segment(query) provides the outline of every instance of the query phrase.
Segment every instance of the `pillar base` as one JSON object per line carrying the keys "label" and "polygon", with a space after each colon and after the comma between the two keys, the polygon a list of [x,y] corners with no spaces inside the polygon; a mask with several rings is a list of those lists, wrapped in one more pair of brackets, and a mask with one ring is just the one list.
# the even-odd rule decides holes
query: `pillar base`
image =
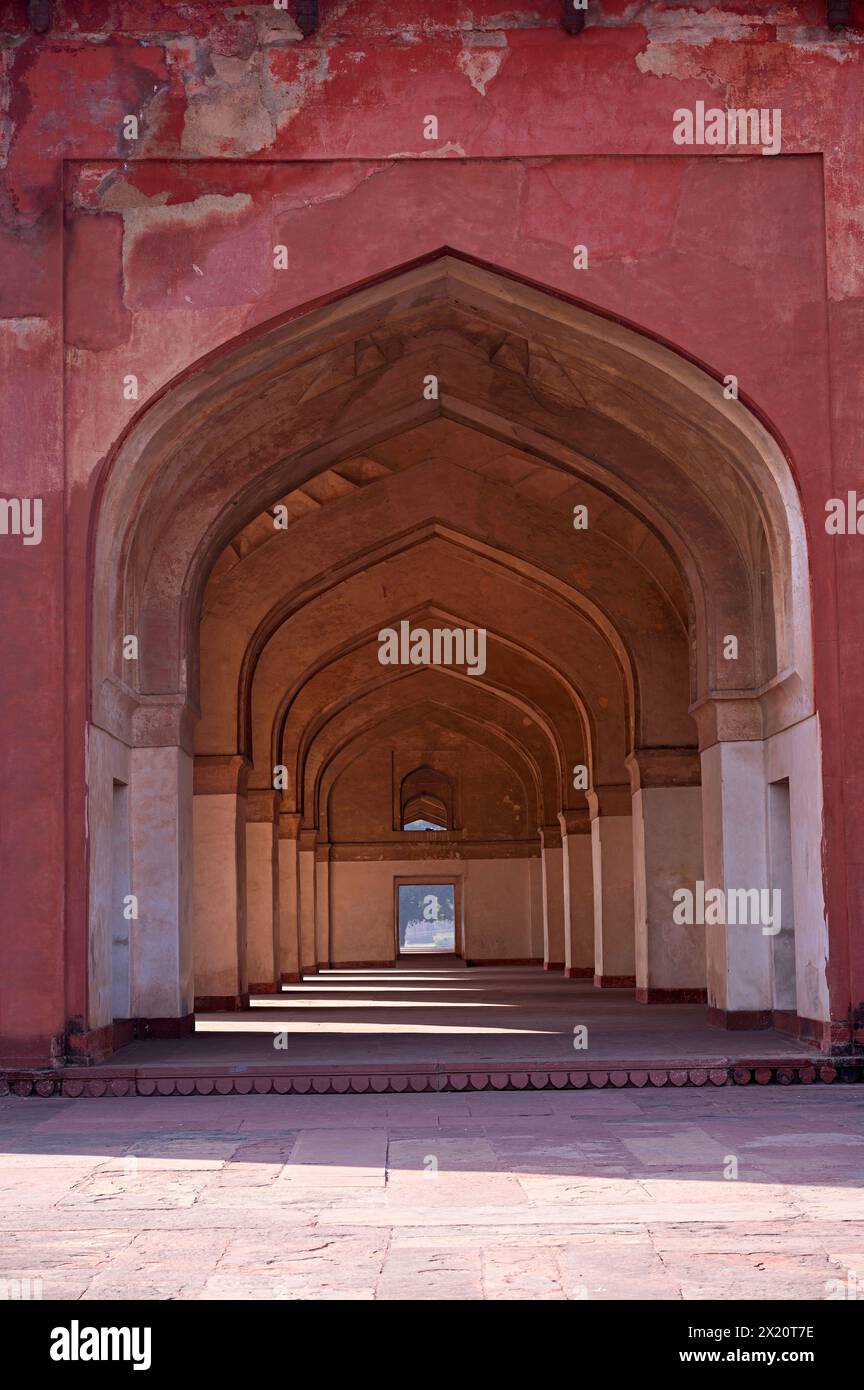
{"label": "pillar base", "polygon": [[859,1050],[864,1039],[854,1035],[851,1025],[847,1020],[839,1021],[815,1020],[800,1016],[792,1012],[775,1010],[773,1014],[773,1027],[778,1031],[815,1046],[824,1052],[842,1055]]}
{"label": "pillar base", "polygon": [[726,1011],[712,1006],[708,1011],[708,1025],[732,1031],[772,1028],[776,1031],[818,1048],[823,1052],[836,1055],[845,1055],[857,1050],[849,1021],[816,1020],[797,1015],[794,1011]]}
{"label": "pillar base", "polygon": [[136,1021],[132,1019],[115,1019],[113,1023],[113,1049],[116,1051],[136,1040]]}
{"label": "pillar base", "polygon": [[565,967],[563,961],[559,962],[548,962],[544,960],[543,965],[543,969],[547,971],[563,971]]}
{"label": "pillar base", "polygon": [[575,966],[565,966],[564,972],[565,978],[571,979],[584,978],[594,979],[594,970],[593,966],[585,966],[581,967]]}
{"label": "pillar base", "polygon": [[280,978],[282,985],[292,983],[298,983],[302,982],[302,975],[299,971],[295,972],[282,973]]}
{"label": "pillar base", "polygon": [[636,987],[636,1002],[643,1004],[693,1003],[703,1004],[707,1003],[707,989],[698,987]]}
{"label": "pillar base", "polygon": [[68,1034],[66,1042],[66,1056],[69,1063],[77,1065],[94,1065],[110,1058],[113,1053],[132,1042],[152,1038],[173,1039],[193,1034],[195,1030],[195,1016],[191,1013],[181,1017],[114,1019],[111,1024],[82,1032]]}
{"label": "pillar base", "polygon": [[[369,960],[334,962],[330,963],[327,967],[328,970],[371,969],[394,968],[396,963],[393,958],[385,960]],[[304,974],[318,973],[318,968],[308,971],[304,970]]]}
{"label": "pillar base", "polygon": [[510,967],[514,968],[539,967],[543,965],[542,958],[476,958],[465,959],[464,964],[469,967]]}
{"label": "pillar base", "polygon": [[195,1012],[237,1012],[247,1010],[249,1006],[249,993],[220,996],[196,996],[194,1003]]}
{"label": "pillar base", "polygon": [[594,987],[599,989],[610,988],[635,988],[636,984],[635,976],[619,975],[608,975],[594,974],[593,979]]}
{"label": "pillar base", "polygon": [[[152,1038],[159,1039],[172,1039],[192,1035],[195,1031],[195,1017],[193,1013],[178,1017],[144,1017],[131,1020],[114,1020],[114,1029],[115,1049],[128,1041]],[[133,1030],[133,1038],[126,1038],[130,1024]],[[119,1042],[117,1037],[124,1037],[124,1042]]]}
{"label": "pillar base", "polygon": [[707,1021],[710,1026],[731,1031],[761,1030],[773,1027],[773,1012],[769,1010],[759,1010],[741,1011],[726,1010],[710,1005],[707,1011]]}
{"label": "pillar base", "polygon": [[272,995],[281,993],[281,980],[279,981],[269,981],[262,983],[250,983],[249,988],[249,995]]}
{"label": "pillar base", "polygon": [[81,1032],[67,1034],[66,1043],[66,1056],[69,1061],[86,1065],[97,1063],[110,1056],[115,1047],[113,1023]]}
{"label": "pillar base", "polygon": [[774,1010],[772,1016],[772,1025],[775,1030],[797,1038],[801,1035],[803,1025],[816,1022],[811,1020],[800,1019],[795,1011],[786,1011]]}

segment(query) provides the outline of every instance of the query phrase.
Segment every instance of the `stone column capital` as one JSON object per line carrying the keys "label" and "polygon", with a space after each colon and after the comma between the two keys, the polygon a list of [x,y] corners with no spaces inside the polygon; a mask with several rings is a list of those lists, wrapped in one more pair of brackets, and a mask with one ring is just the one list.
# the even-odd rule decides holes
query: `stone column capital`
{"label": "stone column capital", "polygon": [[590,812],[587,806],[579,808],[568,808],[558,813],[558,820],[562,836],[582,834],[590,834]]}
{"label": "stone column capital", "polygon": [[315,854],[316,862],[329,862],[331,855],[332,845],[327,842],[317,842],[315,849]]}
{"label": "stone column capital", "polygon": [[760,741],[765,735],[764,709],[760,697],[755,695],[723,694],[716,693],[704,697],[691,705],[689,711],[697,725],[700,750],[721,742]]}
{"label": "stone column capital", "polygon": [[263,823],[271,823],[275,821],[278,815],[278,803],[279,793],[271,790],[251,789],[247,793],[247,821]]}
{"label": "stone column capital", "polygon": [[602,784],[587,790],[586,796],[592,821],[602,816],[630,816],[632,812],[632,794],[629,784]]}
{"label": "stone column capital", "polygon": [[134,747],[178,746],[194,757],[194,728],[201,711],[181,695],[170,696],[138,694],[133,705],[130,697],[123,702],[128,719],[131,741]]}
{"label": "stone column capital", "polygon": [[625,760],[629,775],[632,793],[646,788],[696,786],[701,785],[701,760],[697,749],[685,747],[664,747],[659,748],[635,749]]}
{"label": "stone column capital", "polygon": [[194,759],[193,790],[195,795],[226,794],[246,795],[250,763],[244,756],[235,754],[221,754],[217,755],[196,755]]}
{"label": "stone column capital", "polygon": [[282,811],[279,816],[279,839],[299,840],[300,829],[302,817],[300,813],[296,812],[286,812]]}
{"label": "stone column capital", "polygon": [[299,832],[299,847],[301,851],[314,851],[316,847],[318,832],[316,828],[301,828]]}
{"label": "stone column capital", "polygon": [[694,702],[688,709],[698,728],[700,751],[721,742],[741,742],[762,740],[807,718],[813,713],[812,694],[797,669],[778,676],[759,692],[715,691]]}
{"label": "stone column capital", "polygon": [[541,841],[542,850],[558,848],[562,848],[562,835],[560,826],[557,823],[544,826],[538,827],[538,831]]}

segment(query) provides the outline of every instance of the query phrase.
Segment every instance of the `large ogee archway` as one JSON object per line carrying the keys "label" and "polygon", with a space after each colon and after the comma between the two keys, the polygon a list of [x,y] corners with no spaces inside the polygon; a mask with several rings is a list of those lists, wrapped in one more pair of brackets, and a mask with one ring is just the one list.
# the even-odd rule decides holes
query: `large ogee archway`
{"label": "large ogee archway", "polygon": [[[383,827],[350,780],[389,757],[390,801],[413,755],[464,765],[466,798],[483,775],[496,787],[486,822],[447,827],[449,856],[488,845],[488,899],[505,860],[514,907],[511,955],[633,988],[643,1002],[698,998],[704,992],[713,1021],[739,1027],[774,1022],[806,1032],[828,1017],[820,841],[821,776],[813,695],[806,543],[793,478],[779,447],[742,402],[725,399],[721,384],[661,346],[561,298],[446,254],[230,347],[169,389],[129,429],[109,463],[92,547],[101,582],[93,599],[92,729],[89,743],[91,1028],[116,1017],[189,1020],[196,992],[201,1000],[243,1007],[250,984],[277,989],[283,977],[333,961],[357,843],[405,853],[402,826]],[[401,672],[380,664],[376,631],[406,622],[481,630],[489,634],[484,671],[425,669]],[[780,932],[772,922],[674,920],[675,893],[781,894],[787,906]],[[116,932],[117,885],[128,887],[139,914]],[[352,860],[345,826],[368,815],[379,837],[356,840]]]}

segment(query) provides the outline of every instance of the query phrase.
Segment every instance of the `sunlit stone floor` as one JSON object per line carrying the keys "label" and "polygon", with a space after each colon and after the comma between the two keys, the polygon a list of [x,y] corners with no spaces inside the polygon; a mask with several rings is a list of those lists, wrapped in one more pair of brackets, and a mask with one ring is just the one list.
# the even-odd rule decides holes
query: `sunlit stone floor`
{"label": "sunlit stone floor", "polygon": [[[704,1005],[639,1005],[632,990],[597,990],[589,980],[566,980],[561,973],[539,969],[469,968],[432,961],[424,965],[412,960],[396,969],[321,972],[299,984],[285,986],[281,995],[257,997],[247,1013],[200,1015],[196,1035],[177,1040],[152,1040],[130,1044],[115,1054],[119,1064],[210,1063],[266,1064],[275,1061],[313,1066],[379,1064],[451,1064],[604,1062],[616,1059],[652,1060],[805,1057],[810,1049],[772,1030],[731,1032],[708,1027]],[[574,1050],[574,1027],[587,1027],[587,1048]],[[285,1032],[284,1046],[274,1051],[274,1035]]]}
{"label": "sunlit stone floor", "polygon": [[686,1299],[823,1299],[864,1281],[864,1091],[858,1086],[358,1096],[67,1099],[7,1098],[0,1106],[0,1293],[22,1287],[54,1299]]}

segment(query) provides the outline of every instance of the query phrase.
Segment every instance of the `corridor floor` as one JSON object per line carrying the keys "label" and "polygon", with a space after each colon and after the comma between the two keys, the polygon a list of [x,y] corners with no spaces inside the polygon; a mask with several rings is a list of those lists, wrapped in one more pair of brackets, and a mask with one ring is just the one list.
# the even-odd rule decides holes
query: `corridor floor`
{"label": "corridor floor", "polygon": [[859,1299],[864,1291],[864,1108],[861,1087],[788,1087],[541,1093],[77,1099],[11,1097],[0,1101],[0,1296],[72,1300],[546,1300]]}
{"label": "corridor floor", "polygon": [[[566,980],[561,973],[529,968],[453,966],[434,961],[422,965],[414,960],[395,969],[326,971],[284,988],[280,996],[256,996],[249,1012],[198,1015],[195,1035],[179,1040],[150,1040],[129,1044],[115,1055],[123,1064],[266,1063],[276,1058],[300,1066],[451,1064],[607,1062],[614,1060],[698,1060],[799,1057],[809,1050],[797,1041],[773,1031],[729,1032],[708,1027],[704,1005],[639,1005],[631,989],[597,990],[589,980]],[[283,1034],[280,1050],[274,1052],[274,1037]]]}

